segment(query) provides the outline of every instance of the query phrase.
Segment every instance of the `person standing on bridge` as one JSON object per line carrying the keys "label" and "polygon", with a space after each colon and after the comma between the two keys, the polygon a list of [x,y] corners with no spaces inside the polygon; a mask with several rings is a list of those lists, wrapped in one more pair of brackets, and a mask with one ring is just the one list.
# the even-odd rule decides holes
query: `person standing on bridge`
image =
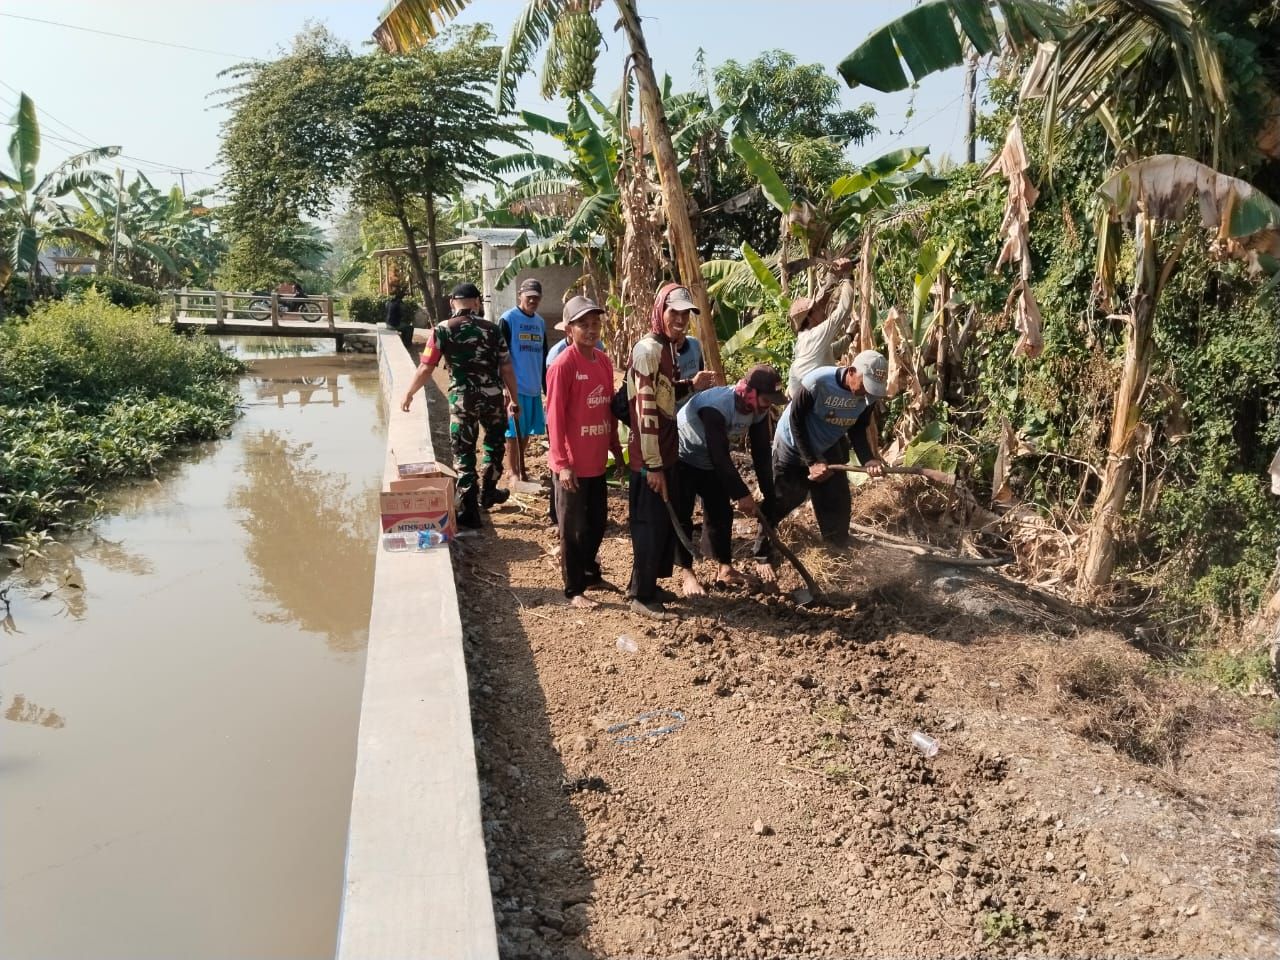
{"label": "person standing on bridge", "polygon": [[[520,416],[517,385],[508,347],[497,326],[482,316],[480,292],[473,283],[461,283],[453,289],[450,300],[452,313],[449,319],[433,328],[431,339],[422,354],[420,366],[401,402],[401,409],[408,412],[415,396],[433,374],[442,358],[450,373],[450,437],[462,511],[458,516],[458,525],[474,529],[482,526],[480,509],[507,501],[510,492],[496,487],[501,474],[507,416]],[[483,490],[479,489],[475,450],[482,431],[485,456]],[[504,411],[503,394],[504,386],[507,398]]]}

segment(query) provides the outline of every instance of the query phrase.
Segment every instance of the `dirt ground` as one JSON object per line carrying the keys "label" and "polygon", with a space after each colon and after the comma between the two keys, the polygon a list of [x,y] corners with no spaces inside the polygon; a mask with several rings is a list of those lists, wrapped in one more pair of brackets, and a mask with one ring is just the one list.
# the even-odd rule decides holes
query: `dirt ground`
{"label": "dirt ground", "polygon": [[[492,529],[452,546],[468,661],[494,904],[504,958],[734,957],[958,957],[1002,955],[1073,957],[1268,957],[1278,955],[1276,761],[1275,741],[1250,727],[1239,704],[1170,679],[1150,687],[1144,658],[1117,632],[1083,627],[988,577],[868,544],[830,563],[854,605],[803,610],[784,598],[720,592],[675,604],[681,621],[662,625],[631,615],[621,593],[595,592],[601,608],[587,613],[565,607],[544,500],[513,501],[491,513]],[[624,492],[613,490],[602,564],[608,581],[624,587],[631,567]],[[939,740],[937,756],[926,758],[910,742],[917,729]]]}

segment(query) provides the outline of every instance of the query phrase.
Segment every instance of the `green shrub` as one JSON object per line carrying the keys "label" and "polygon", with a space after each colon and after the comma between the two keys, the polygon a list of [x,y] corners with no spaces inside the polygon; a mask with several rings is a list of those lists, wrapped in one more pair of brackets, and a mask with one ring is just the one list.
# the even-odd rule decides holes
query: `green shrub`
{"label": "green shrub", "polygon": [[163,299],[160,293],[150,288],[124,280],[104,275],[75,275],[59,278],[56,285],[56,295],[62,298],[77,299],[82,297],[90,290],[97,290],[108,301],[117,306],[128,308],[143,306],[159,306]]}
{"label": "green shrub", "polygon": [[[354,322],[373,324],[379,324],[383,322],[386,312],[386,304],[390,298],[382,296],[353,295],[348,301],[348,318]],[[416,300],[406,297],[403,301],[403,316],[413,318],[420,306]]]}
{"label": "green shrub", "polygon": [[71,523],[93,499],[94,486],[106,480],[149,472],[174,445],[219,437],[235,419],[237,397],[225,378],[243,369],[238,361],[221,352],[213,341],[177,335],[156,322],[148,309],[128,310],[111,304],[93,288],[79,298],[40,304],[29,317],[0,325],[0,542]]}

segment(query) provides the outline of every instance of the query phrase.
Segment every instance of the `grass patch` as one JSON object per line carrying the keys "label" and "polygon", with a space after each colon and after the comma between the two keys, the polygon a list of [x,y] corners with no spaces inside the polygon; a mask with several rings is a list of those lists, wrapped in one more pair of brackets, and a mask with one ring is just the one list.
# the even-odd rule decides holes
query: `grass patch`
{"label": "grass patch", "polygon": [[1027,921],[1011,911],[1002,909],[998,911],[987,911],[982,918],[982,932],[987,944],[1013,940],[1019,940],[1027,936],[1031,929]]}
{"label": "grass patch", "polygon": [[1227,691],[1243,693],[1254,692],[1264,685],[1274,685],[1275,678],[1267,652],[1261,649],[1252,651],[1238,652],[1207,647],[1197,648],[1186,659],[1181,670],[1188,676]]}
{"label": "grass patch", "polygon": [[1270,705],[1252,719],[1252,724],[1258,729],[1272,736],[1280,735],[1280,701],[1273,701]]}
{"label": "grass patch", "polygon": [[1190,694],[1175,682],[1166,682],[1149,674],[1138,664],[1096,656],[1082,656],[1068,662],[1057,670],[1055,680],[1059,695],[1058,710],[1070,718],[1069,727],[1077,734],[1109,744],[1134,759],[1145,764],[1163,765],[1176,760],[1189,734],[1194,716],[1194,705]]}
{"label": "grass patch", "polygon": [[814,711],[815,715],[822,719],[841,725],[848,723],[854,718],[854,713],[847,705],[833,702],[820,704]]}
{"label": "grass patch", "polygon": [[835,783],[842,784],[854,781],[854,770],[851,766],[841,763],[830,763],[824,768],[823,772],[828,779]]}

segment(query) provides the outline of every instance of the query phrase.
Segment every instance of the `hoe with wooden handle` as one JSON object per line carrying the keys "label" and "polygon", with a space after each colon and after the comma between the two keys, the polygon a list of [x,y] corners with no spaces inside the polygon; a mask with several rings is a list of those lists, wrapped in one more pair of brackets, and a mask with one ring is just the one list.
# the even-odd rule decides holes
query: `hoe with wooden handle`
{"label": "hoe with wooden handle", "polygon": [[[887,475],[905,475],[922,476],[934,483],[954,487],[956,483],[956,477],[952,474],[937,470],[921,467],[899,467],[885,466],[882,471]],[[828,469],[836,471],[851,473],[867,473],[866,468],[861,466],[838,464],[828,464]]]}

